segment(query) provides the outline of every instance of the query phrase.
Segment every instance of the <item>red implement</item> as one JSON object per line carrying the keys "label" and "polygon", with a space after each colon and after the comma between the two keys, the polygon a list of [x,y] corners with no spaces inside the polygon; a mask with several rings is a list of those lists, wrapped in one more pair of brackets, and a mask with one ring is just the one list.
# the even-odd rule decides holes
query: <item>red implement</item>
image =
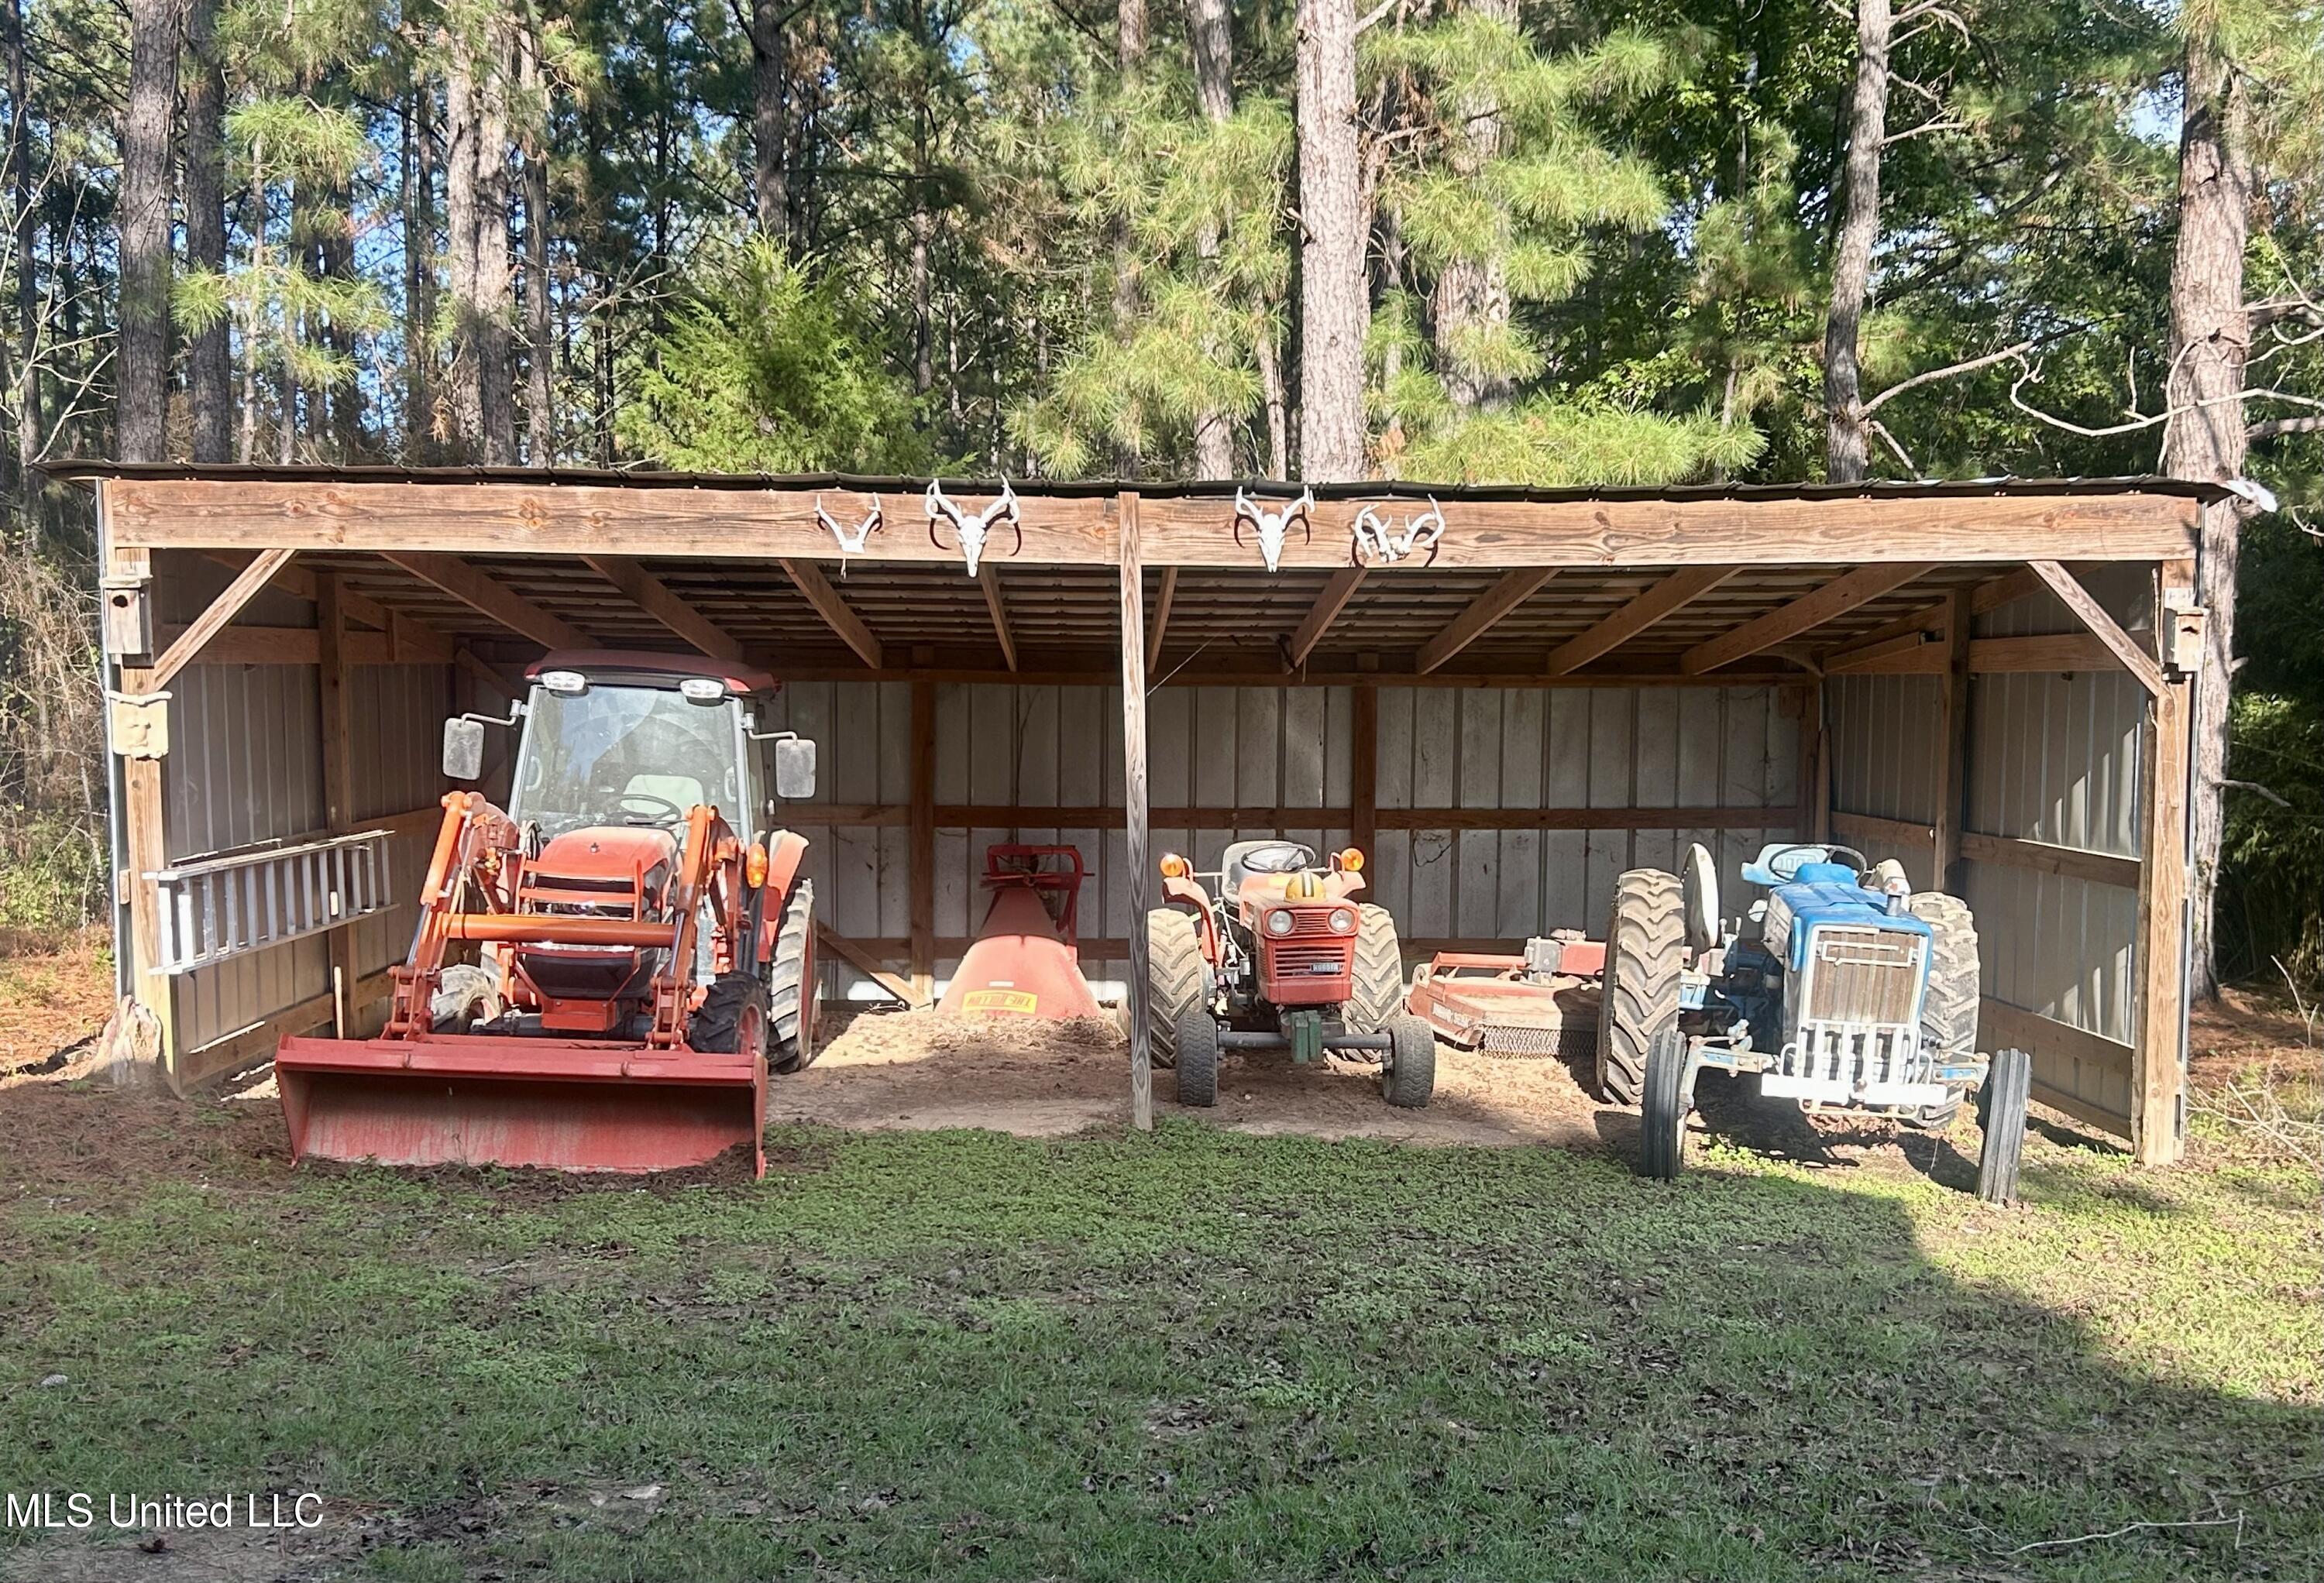
{"label": "red implement", "polygon": [[1555,936],[1528,940],[1525,955],[1440,953],[1414,974],[1406,1008],[1428,1022],[1441,1038],[1460,1047],[1490,1055],[1520,1058],[1585,1058],[1594,1050],[1604,953],[1603,943]]}
{"label": "red implement", "polygon": [[1078,850],[1071,846],[1001,843],[988,848],[985,883],[995,894],[978,936],[963,958],[939,1006],[941,1011],[956,1014],[1016,1016],[1056,1019],[1101,1016],[1101,1008],[1077,962],[1077,902],[1084,874]]}
{"label": "red implement", "polygon": [[287,1038],[278,1049],[275,1070],[294,1160],[314,1157],[408,1166],[504,1164],[578,1172],[645,1173],[705,1164],[739,1145],[751,1146],[755,1175],[764,1175],[763,1131],[768,1068],[759,1051],[725,1054],[540,1038],[439,1035],[420,1039]]}

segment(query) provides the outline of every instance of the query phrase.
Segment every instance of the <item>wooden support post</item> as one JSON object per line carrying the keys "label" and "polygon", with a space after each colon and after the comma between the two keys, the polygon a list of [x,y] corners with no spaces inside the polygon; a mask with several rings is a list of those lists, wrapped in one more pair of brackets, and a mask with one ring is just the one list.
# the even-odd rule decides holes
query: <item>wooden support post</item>
{"label": "wooden support post", "polygon": [[[345,658],[346,621],[338,575],[320,573],[315,581],[318,633],[319,724],[326,826],[332,833],[346,833],[353,825],[352,696],[346,683]],[[332,1018],[335,1035],[342,1038],[354,1037],[356,1009],[354,997],[360,969],[355,952],[355,925],[345,924],[327,931]]]}
{"label": "wooden support post", "polygon": [[1820,678],[1801,686],[1795,692],[1795,705],[1798,710],[1798,757],[1797,772],[1798,839],[1805,842],[1829,840],[1831,804],[1828,770],[1829,749],[1823,728],[1823,683]]}
{"label": "wooden support post", "polygon": [[[2053,561],[2033,561],[2030,568],[2152,696],[2159,696],[2166,686],[2159,658],[2144,651],[2138,640],[2125,631],[2062,564]],[[2156,631],[2167,630],[2167,621],[2158,613]]]}
{"label": "wooden support post", "polygon": [[1933,827],[1936,834],[1931,887],[1960,897],[1964,881],[1961,840],[1967,825],[1973,592],[1963,587],[1949,595],[1945,633],[1946,669],[1943,676]]}
{"label": "wooden support post", "polygon": [[1119,494],[1120,650],[1121,658],[1124,720],[1126,845],[1130,922],[1127,1010],[1130,1040],[1131,1120],[1134,1129],[1149,1132],[1153,1126],[1146,916],[1150,905],[1151,872],[1149,851],[1145,632],[1139,495],[1132,490]]}
{"label": "wooden support post", "polygon": [[296,550],[276,548],[261,553],[169,646],[147,671],[143,672],[135,692],[151,692],[166,687],[171,680],[268,584],[290,558]]}
{"label": "wooden support post", "polygon": [[1376,857],[1377,820],[1378,692],[1375,685],[1358,684],[1351,689],[1351,842],[1365,857],[1370,875],[1379,871],[1371,866]]}
{"label": "wooden support post", "polygon": [[909,928],[911,987],[914,994],[922,1004],[932,999],[935,973],[934,869],[935,865],[936,683],[919,679],[911,684],[909,787]]}
{"label": "wooden support post", "polygon": [[[2182,1146],[2188,963],[2189,777],[2194,686],[2227,686],[2227,677],[2201,676],[2191,680],[2163,677],[2159,662],[2152,662],[2161,680],[2149,703],[2141,759],[2142,861],[2139,894],[2138,1019],[2133,1062],[2131,1104],[2132,1147],[2140,1164],[2170,1164],[2179,1159]],[[2158,580],[2155,630],[2169,630],[2164,608],[2192,602],[2195,577],[2191,560],[2163,562]]]}
{"label": "wooden support post", "polygon": [[[120,944],[127,958],[129,999],[153,1018],[156,1051],[163,1077],[175,1092],[180,1091],[173,980],[155,970],[160,961],[159,891],[146,876],[168,866],[162,759],[124,756],[120,762],[124,857],[127,870],[115,879],[126,891],[129,937]],[[120,584],[146,583],[152,573],[150,551],[118,547],[111,529],[110,503],[116,485],[107,481],[98,491],[98,530],[105,576]],[[117,667],[116,690],[132,696],[158,691],[150,668],[124,665]]]}

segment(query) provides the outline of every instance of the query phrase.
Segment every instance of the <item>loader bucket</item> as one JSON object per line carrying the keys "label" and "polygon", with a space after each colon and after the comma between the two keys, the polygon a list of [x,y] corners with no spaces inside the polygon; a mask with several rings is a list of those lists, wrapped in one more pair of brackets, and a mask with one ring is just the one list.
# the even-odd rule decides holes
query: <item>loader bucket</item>
{"label": "loader bucket", "polygon": [[755,1176],[764,1175],[763,1134],[767,1072],[763,1056],[515,1037],[437,1035],[423,1039],[284,1038],[274,1066],[294,1162],[311,1157],[408,1166],[451,1164],[530,1166],[571,1172],[644,1173],[702,1165],[738,1145],[750,1145]]}

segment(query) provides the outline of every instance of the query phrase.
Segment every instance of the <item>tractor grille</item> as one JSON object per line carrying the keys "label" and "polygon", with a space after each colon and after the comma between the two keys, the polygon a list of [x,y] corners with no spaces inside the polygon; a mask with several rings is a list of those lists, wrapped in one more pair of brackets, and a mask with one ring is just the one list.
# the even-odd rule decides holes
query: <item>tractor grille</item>
{"label": "tractor grille", "polygon": [[1801,1013],[1803,1022],[1895,1025],[1914,1021],[1924,943],[1919,935],[1875,928],[1825,926],[1815,931],[1812,943],[1807,1002]]}
{"label": "tractor grille", "polygon": [[1296,933],[1288,942],[1279,936],[1270,941],[1268,959],[1273,973],[1278,977],[1312,975],[1320,977],[1349,971],[1351,962],[1351,945],[1345,936],[1313,943],[1299,943]]}

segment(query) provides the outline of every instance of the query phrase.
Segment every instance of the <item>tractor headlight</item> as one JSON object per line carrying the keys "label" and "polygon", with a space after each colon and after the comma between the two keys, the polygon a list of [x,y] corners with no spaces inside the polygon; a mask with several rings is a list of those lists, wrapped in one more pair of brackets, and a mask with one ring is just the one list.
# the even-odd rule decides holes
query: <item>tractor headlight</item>
{"label": "tractor headlight", "polygon": [[1278,908],[1268,913],[1264,925],[1267,933],[1271,935],[1280,936],[1291,934],[1296,920],[1290,908]]}
{"label": "tractor headlight", "polygon": [[724,683],[715,678],[690,677],[681,681],[678,689],[682,696],[690,703],[706,705],[718,704],[725,697],[726,690]]}
{"label": "tractor headlight", "polygon": [[1356,916],[1351,909],[1342,907],[1333,910],[1329,916],[1329,925],[1333,932],[1343,934],[1352,933],[1356,925]]}
{"label": "tractor headlight", "polygon": [[567,696],[582,695],[587,689],[586,676],[577,671],[558,669],[541,672],[537,678],[545,689],[555,695]]}

